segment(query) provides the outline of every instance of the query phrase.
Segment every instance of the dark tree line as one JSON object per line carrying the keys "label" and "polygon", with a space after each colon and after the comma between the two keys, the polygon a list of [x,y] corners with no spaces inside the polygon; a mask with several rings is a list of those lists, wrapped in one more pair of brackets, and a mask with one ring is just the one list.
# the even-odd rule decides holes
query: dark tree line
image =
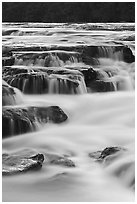
{"label": "dark tree line", "polygon": [[135,3],[133,2],[44,2],[46,3],[40,2],[3,2],[2,5],[2,18],[3,22],[55,22],[56,23],[61,22],[59,23],[66,22],[134,22],[135,20]]}

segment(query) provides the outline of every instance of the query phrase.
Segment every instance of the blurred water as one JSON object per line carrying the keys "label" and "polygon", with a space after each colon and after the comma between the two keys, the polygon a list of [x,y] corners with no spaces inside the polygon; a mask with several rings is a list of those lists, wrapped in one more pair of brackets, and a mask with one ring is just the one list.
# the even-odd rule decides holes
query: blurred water
{"label": "blurred water", "polygon": [[[25,148],[32,148],[44,152],[56,153],[62,155],[68,155],[75,163],[77,167],[73,168],[54,166],[47,166],[46,161],[40,171],[8,177],[3,177],[3,201],[12,202],[18,201],[31,202],[49,201],[58,202],[81,202],[134,201],[134,120],[134,102],[135,70],[134,63],[125,63],[120,52],[114,56],[112,50],[100,50],[99,65],[92,66],[96,69],[102,71],[109,71],[113,75],[109,78],[104,76],[106,81],[110,81],[114,83],[116,87],[115,92],[99,93],[86,93],[85,85],[82,85],[79,91],[80,95],[52,94],[32,95],[22,94],[24,106],[33,105],[45,106],[48,105],[57,105],[61,107],[68,116],[68,121],[59,125],[53,124],[47,124],[39,127],[38,132],[24,134],[2,140],[3,152],[11,152]],[[90,45],[113,45],[117,43],[125,45],[130,45],[134,51],[134,39],[130,42],[125,40],[117,39],[134,35],[134,24],[72,24],[68,25],[64,24],[34,24],[32,23],[14,24],[5,23],[3,27],[4,32],[11,29],[17,29],[17,31],[3,37],[3,45],[15,48],[15,55],[18,49],[32,48],[39,46],[43,47],[62,46],[73,46],[85,44]],[[124,155],[107,166],[98,164],[88,157],[89,153],[103,149],[112,146],[121,146],[128,150]],[[82,62],[78,62],[74,60],[73,63],[60,65],[63,66],[85,66]],[[60,60],[53,59],[53,66],[58,67],[55,63]],[[57,87],[56,81],[53,81]]]}

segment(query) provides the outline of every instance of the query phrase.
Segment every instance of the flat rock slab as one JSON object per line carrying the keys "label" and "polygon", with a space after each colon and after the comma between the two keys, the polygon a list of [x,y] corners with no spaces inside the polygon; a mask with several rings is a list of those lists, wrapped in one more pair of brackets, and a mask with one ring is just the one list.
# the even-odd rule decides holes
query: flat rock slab
{"label": "flat rock slab", "polygon": [[5,175],[12,175],[25,172],[32,170],[39,170],[42,166],[42,164],[44,160],[44,155],[40,153],[36,152],[32,150],[25,150],[21,151],[13,153],[6,153],[2,154],[2,174]]}

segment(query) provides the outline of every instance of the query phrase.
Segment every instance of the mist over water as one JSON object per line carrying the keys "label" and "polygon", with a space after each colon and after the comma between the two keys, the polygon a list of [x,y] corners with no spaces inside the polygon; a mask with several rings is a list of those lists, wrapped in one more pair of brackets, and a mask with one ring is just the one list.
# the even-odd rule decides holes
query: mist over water
{"label": "mist over water", "polygon": [[[3,201],[12,202],[18,201],[27,202],[46,202],[50,201],[57,202],[77,202],[134,201],[135,175],[134,163],[135,159],[134,136],[134,117],[135,107],[134,100],[135,96],[134,92],[135,86],[135,61],[130,59],[134,53],[134,35],[133,24],[63,24],[17,23],[3,23],[3,46],[10,48],[12,50],[15,60],[13,64],[4,65],[3,70],[3,80],[16,90],[14,95],[16,103],[7,103],[12,100],[6,96],[4,108],[19,108],[36,107],[59,106],[66,114],[68,118],[65,122],[58,124],[50,122],[46,123],[40,123],[36,120],[36,131],[10,136],[2,140],[3,153],[11,153],[23,149],[34,149],[43,154],[48,153],[64,156],[64,155],[75,163],[75,168],[70,168],[66,166],[54,165],[47,165],[46,156],[42,167],[39,171],[29,172],[22,174],[3,177]],[[120,147],[126,149],[124,153],[119,154],[117,158],[110,156],[100,163],[89,157],[90,153],[103,150],[107,147]],[[88,77],[91,72],[95,75],[96,81]],[[11,120],[11,130],[14,122]],[[3,63],[7,63],[7,57]],[[88,74],[84,75],[89,68]],[[132,36],[132,40],[128,38]]]}

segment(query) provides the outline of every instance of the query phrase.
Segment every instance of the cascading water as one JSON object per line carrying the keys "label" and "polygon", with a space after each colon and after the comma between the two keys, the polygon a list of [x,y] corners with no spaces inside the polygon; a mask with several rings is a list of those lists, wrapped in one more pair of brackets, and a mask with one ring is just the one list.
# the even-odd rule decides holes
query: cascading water
{"label": "cascading water", "polygon": [[80,59],[78,58],[77,53],[73,52],[61,51],[56,50],[58,51],[51,52],[53,51],[49,51],[38,53],[27,53],[20,55],[19,56],[15,54],[15,65],[24,65],[29,66],[34,65],[34,66],[51,67],[61,67],[66,65],[70,65],[74,63],[78,63]]}
{"label": "cascading water", "polygon": [[134,38],[129,41],[125,40],[130,36],[134,36],[134,24],[73,24],[17,23],[4,23],[3,28],[3,90],[2,94],[3,104],[2,116],[3,124],[3,139],[2,143],[3,149],[3,201],[46,202],[89,202],[134,201],[135,178],[134,155],[134,104],[135,72],[135,58],[133,50],[130,49],[134,47]]}
{"label": "cascading water", "polygon": [[23,97],[21,92],[16,88],[14,88],[9,85],[3,80],[2,83],[2,104],[3,106],[8,105],[16,105],[22,103],[23,103]]}
{"label": "cascading water", "polygon": [[123,50],[119,50],[117,51],[116,52],[115,47],[110,46],[109,48],[109,46],[105,47],[104,46],[100,46],[99,48],[98,46],[99,54],[99,58],[108,58],[113,59],[117,61],[123,61]]}

